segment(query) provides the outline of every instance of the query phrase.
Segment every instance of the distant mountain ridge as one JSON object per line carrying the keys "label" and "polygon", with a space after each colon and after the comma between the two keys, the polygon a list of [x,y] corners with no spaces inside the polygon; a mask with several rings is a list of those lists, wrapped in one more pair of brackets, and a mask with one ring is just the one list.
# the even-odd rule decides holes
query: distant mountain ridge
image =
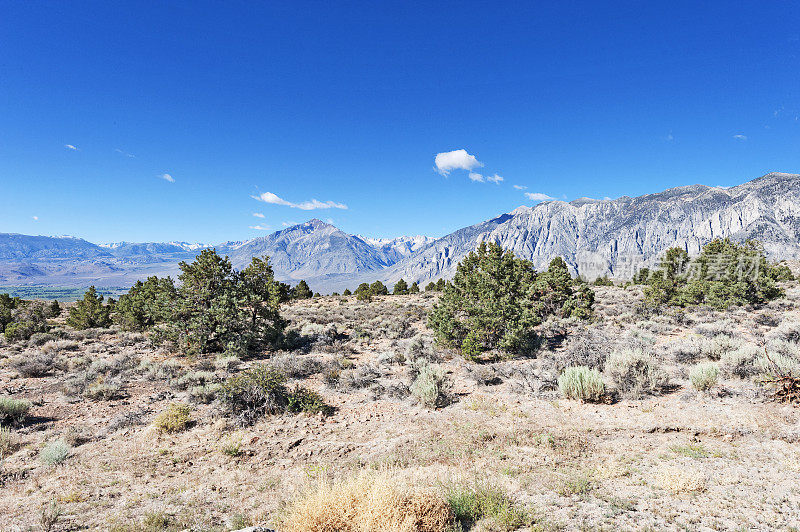
{"label": "distant mountain ridge", "polygon": [[[338,291],[378,279],[390,285],[401,278],[422,283],[452,276],[459,261],[482,241],[492,241],[543,268],[555,256],[563,257],[573,272],[591,278],[605,273],[626,279],[638,266],[653,265],[667,248],[678,245],[694,255],[713,238],[728,237],[736,240],[759,239],[772,259],[800,259],[800,174],[772,173],[731,188],[698,185],[684,186],[634,198],[625,196],[614,200],[577,199],[571,202],[551,201],[523,207],[457,231],[438,239],[422,236],[376,239],[346,233],[332,225],[316,219],[258,238],[240,242],[228,242],[214,246],[219,253],[230,256],[236,268],[245,266],[253,256],[268,255],[278,278],[291,282],[305,278],[315,291]],[[52,237],[0,234],[0,285],[41,284],[56,286],[126,286],[147,275],[177,275],[179,260],[191,260],[206,245],[177,242],[157,243],[118,243],[99,246],[75,237]]]}

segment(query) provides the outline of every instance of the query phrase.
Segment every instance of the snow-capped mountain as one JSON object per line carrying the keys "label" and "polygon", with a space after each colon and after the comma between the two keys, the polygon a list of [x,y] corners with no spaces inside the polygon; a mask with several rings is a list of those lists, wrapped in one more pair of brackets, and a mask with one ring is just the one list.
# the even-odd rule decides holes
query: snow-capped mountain
{"label": "snow-capped mountain", "polygon": [[[241,268],[254,256],[269,256],[277,278],[291,282],[305,278],[314,290],[323,292],[338,291],[378,279],[389,285],[401,278],[422,283],[452,276],[459,261],[482,241],[492,241],[543,268],[553,257],[562,256],[574,272],[590,278],[607,273],[625,279],[638,267],[654,264],[666,249],[676,245],[695,255],[707,241],[724,236],[737,240],[756,239],[762,241],[769,256],[774,259],[800,258],[800,174],[771,173],[741,185],[728,188],[697,185],[681,187],[634,198],[624,197],[613,200],[579,199],[571,202],[549,201],[532,206],[523,206],[495,218],[467,227],[438,239],[423,236],[377,239],[348,234],[332,225],[316,219],[261,237],[246,241],[228,242],[214,246],[219,253],[229,255],[236,267]],[[63,286],[126,286],[147,275],[177,275],[180,260],[190,260],[206,245],[177,242],[157,243],[123,243],[99,246],[75,237],[52,237],[0,234],[0,285],[33,283]]]}

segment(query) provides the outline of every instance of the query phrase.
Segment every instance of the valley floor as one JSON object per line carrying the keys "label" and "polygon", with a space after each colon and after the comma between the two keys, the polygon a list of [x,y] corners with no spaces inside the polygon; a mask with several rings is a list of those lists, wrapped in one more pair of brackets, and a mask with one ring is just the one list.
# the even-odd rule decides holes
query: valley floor
{"label": "valley floor", "polygon": [[[434,345],[424,317],[436,296],[386,296],[366,304],[351,298],[327,297],[293,303],[282,310],[309,343],[295,352],[272,354],[270,360],[188,360],[153,349],[144,335],[107,330],[68,333],[69,337],[28,346],[0,344],[0,394],[33,402],[30,419],[13,429],[14,442],[0,466],[0,530],[40,530],[42,512],[59,511],[52,530],[114,529],[119,530],[227,530],[261,522],[279,528],[284,505],[322,478],[342,478],[366,471],[384,471],[415,486],[446,492],[455,486],[480,485],[501,489],[533,518],[519,530],[633,530],[800,529],[800,409],[773,401],[755,379],[734,377],[723,365],[721,382],[708,392],[698,392],[689,384],[688,367],[745,344],[792,343],[791,327],[800,328],[800,289],[792,285],[786,298],[757,309],[673,311],[652,315],[638,311],[639,288],[597,287],[597,319],[591,323],[549,323],[541,331],[548,340],[535,358],[473,364]],[[336,410],[329,416],[289,415],[265,418],[250,427],[235,427],[212,403],[205,404],[199,385],[224,378],[252,364],[273,363],[297,381],[317,390]],[[587,404],[563,399],[553,385],[558,370],[569,365],[601,366],[608,353],[621,348],[644,349],[654,354],[670,376],[671,386],[661,394],[636,398],[622,397],[610,404]],[[434,410],[415,403],[408,391],[410,361],[422,356],[443,367],[452,383],[448,404]],[[153,428],[154,417],[173,402],[191,403],[193,424],[185,431],[168,435]],[[39,454],[45,445],[60,438],[71,447],[69,456],[59,465],[44,465]],[[20,376],[20,357],[47,357],[53,354],[52,368],[40,377]],[[488,518],[474,525],[473,530],[504,530]],[[114,393],[91,395],[103,383]]]}

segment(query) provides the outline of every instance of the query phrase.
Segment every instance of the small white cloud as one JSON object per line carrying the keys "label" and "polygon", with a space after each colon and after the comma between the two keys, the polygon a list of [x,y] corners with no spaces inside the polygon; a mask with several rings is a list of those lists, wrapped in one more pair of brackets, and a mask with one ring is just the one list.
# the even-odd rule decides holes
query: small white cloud
{"label": "small white cloud", "polygon": [[169,174],[167,173],[165,173],[158,176],[159,178],[171,183],[174,183],[175,181],[173,177]]}
{"label": "small white cloud", "polygon": [[335,208],[344,210],[348,209],[347,205],[330,201],[323,202],[315,199],[313,199],[299,203],[293,203],[279,197],[275,194],[270,192],[265,192],[256,196],[251,196],[252,198],[266,203],[286,206],[303,210],[310,210]]}
{"label": "small white cloud", "polygon": [[282,226],[287,227],[298,225],[297,222],[291,221],[284,221],[283,223],[282,221]]}
{"label": "small white cloud", "polygon": [[495,173],[493,176],[485,176],[481,174],[474,172],[470,172],[468,175],[469,179],[475,182],[492,182],[498,184],[504,181],[504,178]]}
{"label": "small white cloud", "polygon": [[527,186],[519,185],[513,185],[513,188],[517,190],[524,190],[528,188]]}
{"label": "small white cloud", "polygon": [[526,193],[524,194],[529,200],[536,201],[543,201],[554,200],[555,198],[543,193]]}
{"label": "small white cloud", "polygon": [[39,217],[37,216],[32,216],[32,218],[34,221],[38,221],[39,219]]}
{"label": "small white cloud", "polygon": [[438,153],[435,157],[435,165],[436,169],[441,175],[446,176],[453,170],[460,169],[470,171],[476,168],[484,166],[474,155],[469,154],[465,149],[454,150],[454,151]]}
{"label": "small white cloud", "polygon": [[126,157],[131,158],[135,158],[136,156],[130,153],[124,151],[118,148],[114,150],[115,152],[120,154]]}
{"label": "small white cloud", "polygon": [[256,212],[252,213],[253,216],[259,218],[265,218],[265,215],[262,213],[257,213]]}
{"label": "small white cloud", "polygon": [[250,229],[265,231],[269,230],[272,228],[268,225],[264,224],[258,224],[253,226],[249,226]]}
{"label": "small white cloud", "polygon": [[71,144],[65,144],[64,147],[70,150],[77,151],[79,151],[79,149],[75,146]]}
{"label": "small white cloud", "polygon": [[672,133],[670,132],[666,137],[666,141],[670,142],[674,141],[674,137]]}
{"label": "small white cloud", "polygon": [[748,137],[746,135],[740,134],[735,134],[737,135],[733,135],[733,138],[737,140],[741,140],[742,141],[747,140]]}

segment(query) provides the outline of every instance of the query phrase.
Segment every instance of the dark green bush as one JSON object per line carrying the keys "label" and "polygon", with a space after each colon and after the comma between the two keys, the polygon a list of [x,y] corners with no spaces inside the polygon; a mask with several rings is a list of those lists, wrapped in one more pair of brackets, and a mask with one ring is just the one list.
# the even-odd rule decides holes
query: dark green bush
{"label": "dark green bush", "polygon": [[110,312],[111,310],[109,306],[103,304],[103,296],[97,294],[95,287],[91,286],[85,293],[83,298],[75,303],[69,310],[69,315],[67,319],[67,324],[72,327],[79,330],[85,329],[105,327],[111,326]]}
{"label": "dark green bush", "polygon": [[594,280],[592,284],[595,286],[614,286],[614,284],[612,280],[607,277],[609,276],[602,276],[604,277],[599,277]]}
{"label": "dark green bush", "polygon": [[384,295],[388,295],[389,292],[387,287],[380,281],[376,281],[370,285],[370,292],[375,296]]}
{"label": "dark green bush", "polygon": [[15,303],[10,322],[5,325],[4,333],[7,340],[12,342],[29,340],[35,334],[48,332],[50,327],[47,323],[47,314],[45,306],[42,302],[36,301],[18,301]]}
{"label": "dark green bush", "polygon": [[748,304],[756,304],[780,297],[784,294],[775,284],[775,279],[784,275],[766,260],[763,248],[759,243],[752,241],[738,244],[728,239],[718,239],[707,244],[696,259],[690,259],[685,250],[673,248],[667,251],[658,269],[649,276],[645,294],[648,303],[674,306],[705,305],[720,309]]}
{"label": "dark green bush", "polygon": [[445,286],[444,292],[429,316],[428,324],[434,331],[438,340],[446,345],[460,349],[467,358],[474,358],[489,350],[498,350],[510,353],[531,351],[536,346],[536,337],[533,329],[549,316],[589,318],[595,295],[584,283],[575,288],[565,262],[559,258],[552,260],[547,271],[537,274],[529,261],[516,258],[513,253],[505,251],[496,244],[484,242],[458,264],[455,278]]}
{"label": "dark green bush", "polygon": [[253,351],[273,344],[282,338],[285,322],[279,315],[279,306],[288,295],[282,284],[275,282],[273,272],[266,259],[254,257],[250,265],[239,273],[234,270],[229,259],[221,257],[213,250],[203,250],[192,263],[181,262],[180,286],[178,290],[172,313],[164,327],[158,330],[155,338],[157,342],[170,341],[187,354],[214,353],[243,356]]}
{"label": "dark green bush", "polygon": [[408,285],[407,285],[406,281],[401,278],[395,285],[392,293],[395,295],[408,295],[409,291]]}
{"label": "dark green bush", "polygon": [[313,297],[313,293],[305,280],[301,280],[293,289],[293,299],[309,299]]}
{"label": "dark green bush", "polygon": [[124,295],[120,299],[115,308],[114,320],[125,330],[141,331],[160,323],[168,321],[173,311],[173,307],[177,298],[177,292],[173,280],[169,277],[161,278],[154,276],[148,278],[145,282],[139,281]]}
{"label": "dark green bush", "polygon": [[286,386],[286,378],[283,373],[266,365],[257,365],[227,380],[221,387],[218,393],[218,398],[228,414],[233,417],[242,425],[251,425],[260,417],[288,412],[296,413],[303,412],[326,412],[329,408],[318,394],[298,386],[289,391]]}

